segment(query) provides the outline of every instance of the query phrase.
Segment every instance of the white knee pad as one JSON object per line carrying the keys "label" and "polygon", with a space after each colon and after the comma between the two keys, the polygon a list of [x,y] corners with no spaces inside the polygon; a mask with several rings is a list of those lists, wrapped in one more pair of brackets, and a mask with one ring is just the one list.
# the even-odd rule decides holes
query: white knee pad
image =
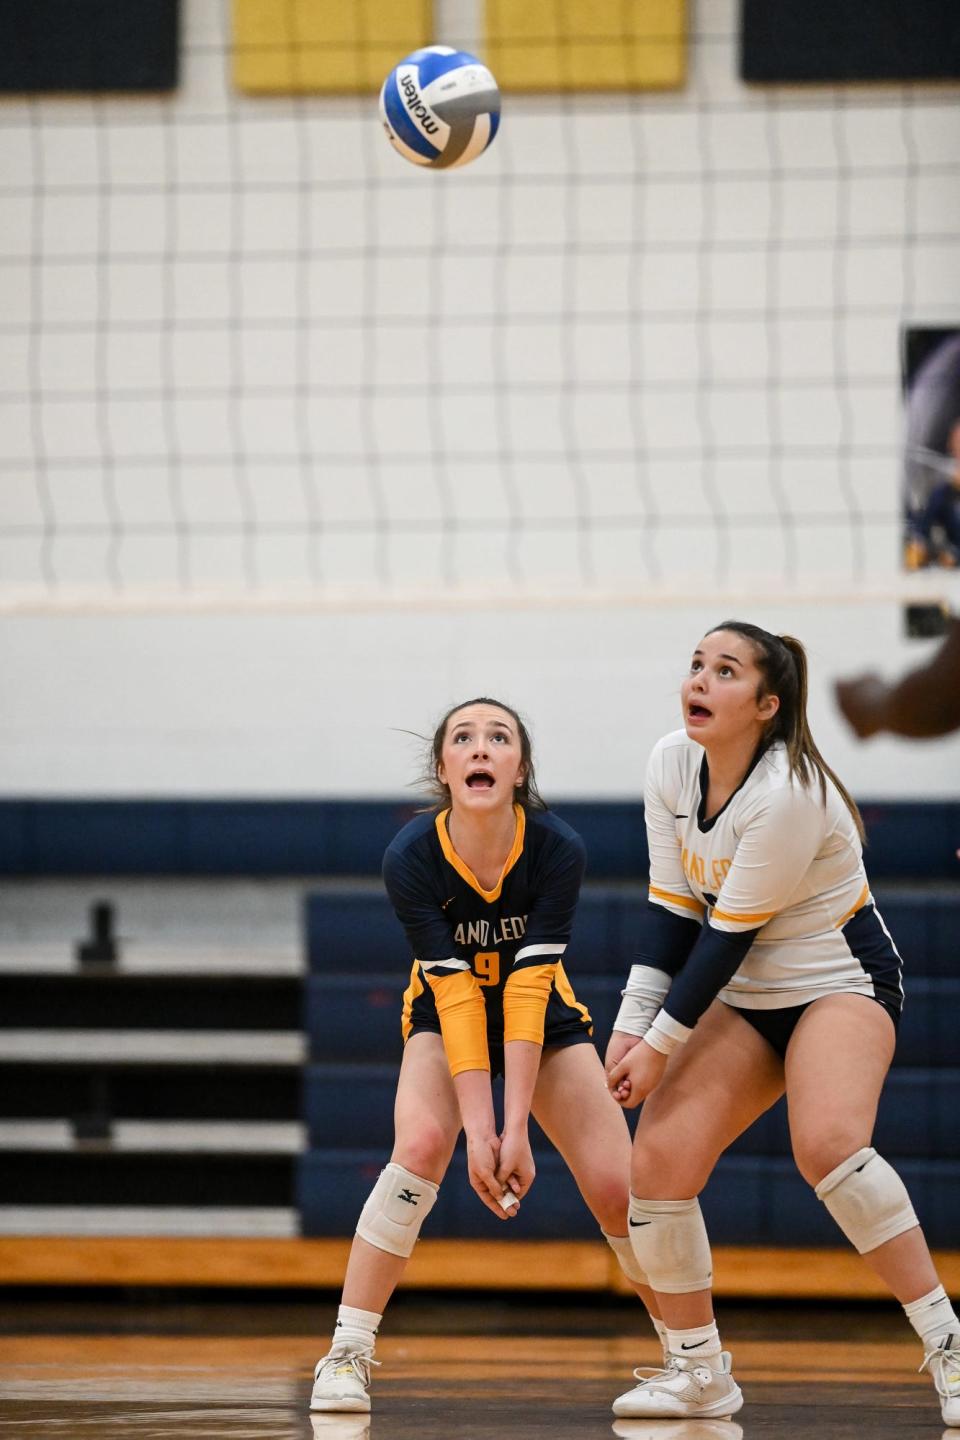
{"label": "white knee pad", "polygon": [[643,1200],[631,1194],[628,1218],[630,1242],[637,1264],[647,1275],[649,1285],[656,1291],[667,1294],[682,1294],[709,1288],[712,1281],[712,1260],[709,1243],[698,1200]]}
{"label": "white knee pad", "polygon": [[634,1254],[629,1236],[614,1236],[605,1232],[601,1232],[615,1254],[620,1267],[626,1278],[633,1283],[646,1286],[650,1283],[647,1276],[638,1263]]}
{"label": "white knee pad", "polygon": [[823,1178],[815,1188],[816,1195],[824,1204],[837,1224],[859,1253],[867,1253],[919,1223],[903,1182],[892,1167],[871,1146],[858,1151]]}
{"label": "white knee pad", "polygon": [[439,1187],[391,1161],[381,1173],[362,1210],[355,1232],[365,1241],[379,1249],[400,1257],[410,1258],[423,1222],[436,1201]]}

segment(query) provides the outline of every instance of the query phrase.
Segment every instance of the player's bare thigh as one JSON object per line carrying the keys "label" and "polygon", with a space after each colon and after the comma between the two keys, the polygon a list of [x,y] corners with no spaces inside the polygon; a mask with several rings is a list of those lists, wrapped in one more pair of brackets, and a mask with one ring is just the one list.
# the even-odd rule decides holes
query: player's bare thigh
{"label": "player's bare thigh", "polygon": [[535,1119],[578,1179],[581,1173],[600,1170],[618,1174],[626,1187],[631,1142],[624,1115],[609,1093],[602,1063],[592,1044],[583,1043],[570,1046],[544,1049],[531,1109]]}
{"label": "player's bare thigh", "polygon": [[799,1021],[788,1046],[786,1060],[786,1085],[791,1139],[797,1165],[807,1182],[814,1185],[850,1156],[871,1143],[880,1094],[895,1049],[895,1025],[884,1008],[870,997],[848,994],[824,996],[809,1006]]}
{"label": "player's bare thigh", "polygon": [[624,1114],[610,1095],[602,1063],[592,1044],[583,1043],[544,1051],[532,1106],[532,1113],[566,1163],[588,1207],[605,1234],[625,1235],[629,1194],[630,1136]]}
{"label": "player's bare thigh", "polygon": [[461,1126],[459,1109],[441,1035],[422,1032],[412,1035],[405,1045],[394,1107],[395,1141],[391,1159],[415,1174],[439,1184],[450,1162]]}
{"label": "player's bare thigh", "polygon": [[690,1198],[700,1193],[722,1152],[781,1096],[784,1089],[784,1066],[776,1052],[736,1010],[717,999],[701,1019],[687,1042],[671,1056],[663,1079],[643,1105],[634,1140],[631,1180],[633,1192],[647,1199]]}

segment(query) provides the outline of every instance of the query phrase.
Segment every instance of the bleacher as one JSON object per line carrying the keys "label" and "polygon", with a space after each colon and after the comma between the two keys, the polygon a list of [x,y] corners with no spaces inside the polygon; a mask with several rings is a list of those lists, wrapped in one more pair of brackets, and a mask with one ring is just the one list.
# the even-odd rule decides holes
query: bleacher
{"label": "bleacher", "polygon": [[302,966],[297,926],[299,887],[280,881],[154,879],[147,883],[107,874],[94,881],[42,878],[19,884],[7,877],[0,886],[0,1234],[296,1235],[300,1227],[291,1201],[295,1162],[303,1143],[300,1105],[303,1046],[301,1019]]}

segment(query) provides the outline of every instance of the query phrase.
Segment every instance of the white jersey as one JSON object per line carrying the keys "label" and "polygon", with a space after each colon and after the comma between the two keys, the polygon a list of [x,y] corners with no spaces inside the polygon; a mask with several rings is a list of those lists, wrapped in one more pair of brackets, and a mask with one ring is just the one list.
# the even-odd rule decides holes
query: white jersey
{"label": "white jersey", "polygon": [[650,901],[677,917],[708,919],[710,930],[731,934],[758,933],[719,998],[737,1008],[779,1008],[804,1004],[830,993],[847,992],[902,1001],[901,959],[873,904],[863,864],[860,838],[845,801],[828,778],[824,804],[818,776],[807,789],[791,775],[785,747],[779,742],[767,749],[723,808],[709,820],[704,819],[707,774],[704,749],[681,730],[664,737],[654,748],[646,774],[645,807],[650,860]]}

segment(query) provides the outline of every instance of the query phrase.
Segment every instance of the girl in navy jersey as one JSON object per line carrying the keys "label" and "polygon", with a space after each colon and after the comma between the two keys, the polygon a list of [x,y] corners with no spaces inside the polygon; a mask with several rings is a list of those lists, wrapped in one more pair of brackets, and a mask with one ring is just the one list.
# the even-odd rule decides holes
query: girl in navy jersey
{"label": "girl in navy jersey", "polygon": [[[395,1148],[361,1213],[351,1251],[332,1348],[316,1368],[312,1411],[369,1411],[369,1373],[377,1328],[464,1129],[470,1182],[479,1199],[498,1220],[512,1219],[535,1179],[527,1125],[531,1113],[562,1154],[629,1280],[657,1313],[626,1236],[630,1142],[625,1120],[607,1092],[587,1010],[574,996],[563,964],[585,864],[583,844],[574,830],[545,810],[536,788],[529,736],[517,713],[497,701],[481,698],[457,706],[444,717],[433,739],[430,777],[438,793],[438,808],[406,824],[385,852],[383,872],[390,899],[407,933],[414,959],[403,1008],[404,1053],[395,1101]],[[496,1131],[490,1073],[504,1074],[504,1128]]]}
{"label": "girl in navy jersey", "polygon": [[667,1323],[666,1366],[613,1403],[621,1416],[730,1416],[743,1404],[712,1316],[710,1251],[697,1198],[721,1153],[786,1091],[795,1162],[841,1229],[900,1301],[924,1345],[947,1425],[960,1425],[960,1322],[942,1288],[903,1182],[870,1145],[880,1092],[891,1059],[902,1001],[900,956],[872,901],[861,858],[862,824],[856,806],[813,742],[806,719],[807,661],[799,641],[730,620],[707,634],[695,651],[682,690],[684,728],[658,742],[649,765],[644,797],[650,856],[650,890],[638,965],[633,966],[607,1053],[608,1081],[616,1100],[629,1108],[645,1100],[633,1149],[628,1234]]}

